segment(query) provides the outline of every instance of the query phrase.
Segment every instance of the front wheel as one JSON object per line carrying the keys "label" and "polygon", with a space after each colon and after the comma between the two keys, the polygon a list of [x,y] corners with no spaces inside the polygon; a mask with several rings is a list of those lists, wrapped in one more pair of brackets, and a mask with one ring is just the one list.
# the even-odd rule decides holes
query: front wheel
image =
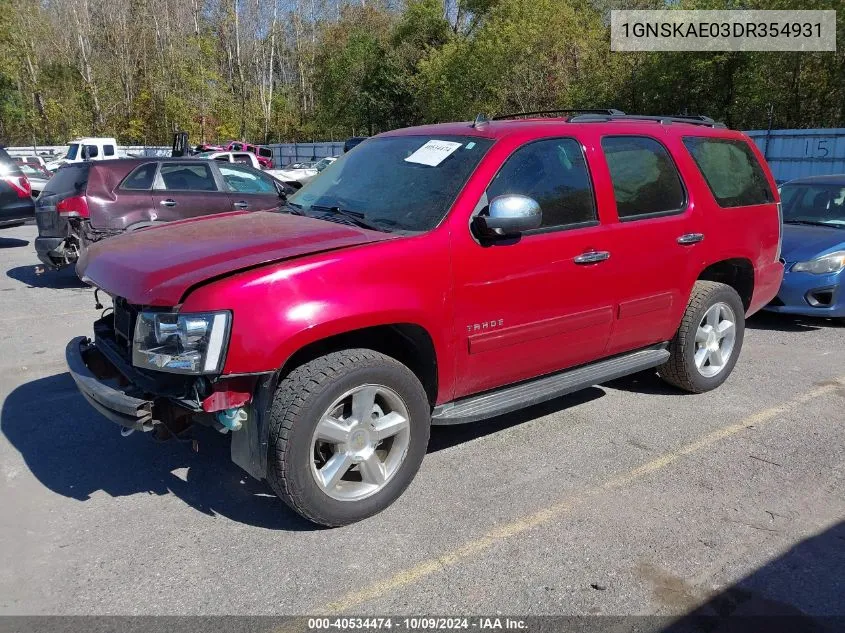
{"label": "front wheel", "polygon": [[662,379],[671,384],[692,393],[701,393],[718,387],[728,378],[736,363],[743,343],[745,323],[743,304],[737,292],[728,285],[710,281],[696,281],[680,326],[669,347],[670,358],[657,369]]}
{"label": "front wheel", "polygon": [[328,354],[297,367],[279,385],[270,410],[268,481],[275,493],[296,512],[315,523],[330,526],[345,525],[378,513],[398,498],[416,474],[427,449],[430,425],[430,406],[422,385],[409,369],[394,359],[371,350],[355,349]]}

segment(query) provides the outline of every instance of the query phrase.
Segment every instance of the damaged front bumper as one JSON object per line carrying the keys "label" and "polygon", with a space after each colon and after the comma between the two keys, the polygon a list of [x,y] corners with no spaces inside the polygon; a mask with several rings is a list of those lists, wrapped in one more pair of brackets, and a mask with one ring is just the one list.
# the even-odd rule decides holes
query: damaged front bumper
{"label": "damaged front bumper", "polygon": [[[66,361],[69,371],[81,394],[97,412],[124,429],[152,432],[159,440],[180,434],[195,423],[228,432],[217,420],[217,415],[235,404],[248,412],[242,424],[231,435],[231,460],[257,479],[263,479],[266,472],[268,435],[266,412],[275,384],[275,375],[242,376],[230,379],[221,378],[201,389],[188,378],[180,386],[178,377],[166,376],[157,381],[133,368],[117,351],[114,342],[97,336],[97,343],[81,336],[71,340],[66,347]],[[95,326],[95,332],[103,327],[99,321]],[[195,393],[192,401],[187,396],[188,392]]]}
{"label": "damaged front bumper", "polygon": [[151,431],[158,421],[154,417],[154,401],[145,397],[133,386],[126,379],[87,337],[78,337],[71,340],[66,347],[66,360],[68,369],[80,392],[95,409],[108,419],[127,429],[146,431]]}

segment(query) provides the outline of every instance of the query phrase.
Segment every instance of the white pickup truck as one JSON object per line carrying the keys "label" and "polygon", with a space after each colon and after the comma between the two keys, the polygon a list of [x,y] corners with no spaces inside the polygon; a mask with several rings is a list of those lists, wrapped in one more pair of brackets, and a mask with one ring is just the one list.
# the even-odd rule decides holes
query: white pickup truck
{"label": "white pickup truck", "polygon": [[228,162],[245,164],[260,170],[261,166],[256,156],[249,152],[213,151],[208,151],[193,155],[192,158],[200,158],[224,162]]}
{"label": "white pickup truck", "polygon": [[268,173],[277,179],[297,189],[308,183],[312,180],[321,172],[339,157],[325,157],[315,163],[299,163],[280,169],[275,169],[267,170]]}
{"label": "white pickup truck", "polygon": [[118,150],[116,140],[110,137],[87,137],[77,139],[70,142],[66,154],[57,160],[47,163],[46,168],[51,171],[55,171],[62,165],[81,162],[87,160],[104,160],[120,158],[124,158],[125,154],[122,150]]}

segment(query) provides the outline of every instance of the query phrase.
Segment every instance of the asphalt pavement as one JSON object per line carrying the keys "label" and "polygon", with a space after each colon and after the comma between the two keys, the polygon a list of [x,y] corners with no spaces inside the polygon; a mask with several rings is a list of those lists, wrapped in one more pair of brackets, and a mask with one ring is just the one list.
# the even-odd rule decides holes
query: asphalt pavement
{"label": "asphalt pavement", "polygon": [[140,432],[126,438],[84,402],[64,368],[64,346],[71,337],[89,333],[97,314],[92,290],[81,285],[72,270],[40,272],[33,245],[35,226],[0,230],[0,614],[543,614],[684,615],[696,609],[820,615],[845,614],[845,325],[816,319],[758,315],[749,320],[742,357],[727,384],[712,393],[688,396],[662,384],[652,373],[640,374],[484,423],[433,429],[430,450],[415,481],[395,505],[374,518],[340,529],[317,529],[286,508],[263,482],[255,481],[228,460],[228,438],[210,431],[200,434],[197,453],[188,444],[156,442]]}

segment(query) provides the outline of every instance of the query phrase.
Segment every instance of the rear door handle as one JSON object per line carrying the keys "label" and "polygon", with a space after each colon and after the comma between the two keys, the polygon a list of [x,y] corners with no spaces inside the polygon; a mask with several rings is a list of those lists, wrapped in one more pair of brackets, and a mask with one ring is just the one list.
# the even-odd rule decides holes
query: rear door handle
{"label": "rear door handle", "polygon": [[247,202],[243,201],[238,201],[233,203],[233,207],[236,209],[247,209],[249,206]]}
{"label": "rear door handle", "polygon": [[589,251],[575,257],[573,261],[577,264],[585,264],[598,263],[606,260],[610,258],[610,253],[606,251]]}
{"label": "rear door handle", "polygon": [[160,206],[172,207],[176,206],[177,202],[175,200],[171,199],[167,199],[160,201]]}
{"label": "rear door handle", "polygon": [[700,233],[689,233],[681,236],[677,238],[677,243],[683,245],[689,245],[698,243],[704,240],[704,234]]}

